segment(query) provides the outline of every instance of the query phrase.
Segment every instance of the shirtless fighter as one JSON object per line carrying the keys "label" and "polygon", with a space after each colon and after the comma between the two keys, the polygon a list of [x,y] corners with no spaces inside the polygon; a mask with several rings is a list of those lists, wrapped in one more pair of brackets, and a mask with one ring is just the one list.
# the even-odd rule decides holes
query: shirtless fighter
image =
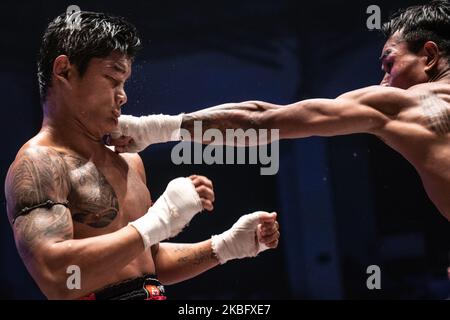
{"label": "shirtless fighter", "polygon": [[[236,258],[253,257],[263,250],[277,247],[279,235],[275,213],[257,212],[242,216],[230,229],[203,242],[191,244],[172,244],[159,242],[177,235],[197,212],[213,209],[214,195],[212,184],[206,177],[196,175],[171,181],[162,195],[153,205],[147,188],[143,163],[137,154],[117,154],[104,145],[102,138],[117,126],[121,107],[127,100],[123,85],[130,76],[132,60],[140,42],[134,27],[122,19],[99,13],[82,12],[80,29],[74,28],[64,13],[49,24],[43,38],[38,65],[38,72],[44,116],[42,129],[20,149],[8,172],[5,186],[8,216],[13,229],[17,248],[27,268],[44,294],[50,299],[165,299],[163,284],[171,284],[191,278],[215,266]],[[70,267],[79,267],[80,286],[75,288],[67,286]]]}
{"label": "shirtless fighter", "polygon": [[[179,139],[176,129],[180,127],[189,130],[192,137],[198,141],[203,138],[194,136],[194,121],[202,121],[202,129],[218,128],[224,132],[228,128],[252,128],[279,129],[280,139],[302,138],[312,136],[331,136],[358,133],[369,133],[375,135],[401,154],[416,168],[429,197],[441,213],[450,221],[450,4],[446,1],[433,1],[424,5],[414,6],[395,14],[382,28],[387,37],[380,59],[385,75],[380,85],[368,87],[345,93],[334,99],[313,99],[305,100],[285,106],[281,106],[259,101],[225,104],[191,113],[174,116],[154,116],[142,117],[122,116],[112,141],[118,151],[139,151],[145,148],[148,144]],[[167,128],[158,136],[152,136],[148,134],[162,127]]]}

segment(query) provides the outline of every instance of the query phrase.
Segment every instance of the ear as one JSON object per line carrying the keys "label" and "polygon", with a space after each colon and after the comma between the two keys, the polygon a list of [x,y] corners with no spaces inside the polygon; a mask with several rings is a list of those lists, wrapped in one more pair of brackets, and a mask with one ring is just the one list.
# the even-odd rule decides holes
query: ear
{"label": "ear", "polygon": [[432,70],[436,65],[440,57],[439,50],[439,49],[436,43],[432,41],[428,41],[424,44],[423,49],[424,53],[427,59],[426,62],[426,66],[425,70],[426,72]]}
{"label": "ear", "polygon": [[67,83],[69,79],[72,74],[72,66],[70,62],[68,57],[65,55],[58,55],[60,56],[56,57],[53,63],[53,76],[55,80],[58,80]]}

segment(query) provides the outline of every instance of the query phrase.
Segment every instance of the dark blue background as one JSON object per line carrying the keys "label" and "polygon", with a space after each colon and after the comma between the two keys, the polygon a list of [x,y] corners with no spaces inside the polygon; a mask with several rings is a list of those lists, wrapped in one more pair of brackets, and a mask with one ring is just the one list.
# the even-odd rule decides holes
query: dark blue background
{"label": "dark blue background", "polygon": [[[378,299],[445,298],[449,293],[446,269],[449,264],[450,226],[427,198],[417,174],[406,160],[372,136],[360,134],[349,136],[282,141],[280,145],[280,172],[274,176],[260,176],[258,165],[188,165],[174,166],[170,159],[171,144],[153,146],[142,153],[153,198],[158,198],[171,178],[194,173],[206,175],[214,181],[216,192],[215,213],[199,215],[175,241],[200,241],[229,228],[239,216],[259,209],[279,211],[282,234],[279,250],[266,252],[257,258],[230,262],[191,280],[166,288],[171,299]],[[42,34],[48,22],[73,3],[85,10],[101,11],[123,16],[137,26],[145,47],[135,61],[132,78],[127,88],[129,101],[122,112],[138,115],[153,113],[175,114],[223,103],[258,99],[284,105],[311,96],[332,98],[344,92],[379,82],[382,76],[378,59],[385,40],[379,32],[366,29],[368,1],[317,1],[307,2],[280,0],[210,1],[9,1],[1,3],[0,54],[0,86],[2,95],[2,154],[0,158],[2,183],[8,168],[20,146],[39,131],[42,117],[39,101],[35,61]],[[0,223],[0,299],[39,299],[43,298],[18,256],[6,215],[5,200],[3,195]],[[382,268],[381,290],[369,291],[366,286],[366,267],[374,264]],[[395,10],[418,1],[379,1],[383,22]]]}

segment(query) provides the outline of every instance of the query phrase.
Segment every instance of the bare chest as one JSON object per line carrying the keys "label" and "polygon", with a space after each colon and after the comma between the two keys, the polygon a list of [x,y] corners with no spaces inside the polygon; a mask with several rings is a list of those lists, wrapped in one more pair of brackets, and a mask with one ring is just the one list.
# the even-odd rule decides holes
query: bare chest
{"label": "bare chest", "polygon": [[117,163],[113,162],[108,165],[99,165],[74,155],[64,155],[64,159],[67,165],[70,184],[71,188],[68,199],[74,225],[75,236],[84,237],[112,232],[121,228],[147,211],[151,203],[150,196],[147,188],[135,170],[122,159]]}

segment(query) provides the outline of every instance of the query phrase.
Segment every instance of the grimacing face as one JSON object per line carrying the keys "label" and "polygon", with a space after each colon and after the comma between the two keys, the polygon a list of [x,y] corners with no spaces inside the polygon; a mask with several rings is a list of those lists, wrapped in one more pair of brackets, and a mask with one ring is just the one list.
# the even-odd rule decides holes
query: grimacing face
{"label": "grimacing face", "polygon": [[125,82],[131,76],[131,60],[125,55],[115,52],[104,58],[92,58],[89,62],[88,67],[82,77],[77,77],[72,84],[73,93],[71,97],[75,100],[76,117],[80,124],[92,135],[100,138],[109,133],[117,126],[119,117],[121,113],[121,108],[127,101],[127,96],[124,89]]}
{"label": "grimacing face", "polygon": [[380,84],[382,85],[406,89],[410,87],[421,83],[428,82],[429,77],[425,71],[427,60],[427,56],[420,51],[416,54],[410,51],[406,42],[401,37],[400,33],[396,32],[389,38],[384,46],[380,59],[385,76]]}

